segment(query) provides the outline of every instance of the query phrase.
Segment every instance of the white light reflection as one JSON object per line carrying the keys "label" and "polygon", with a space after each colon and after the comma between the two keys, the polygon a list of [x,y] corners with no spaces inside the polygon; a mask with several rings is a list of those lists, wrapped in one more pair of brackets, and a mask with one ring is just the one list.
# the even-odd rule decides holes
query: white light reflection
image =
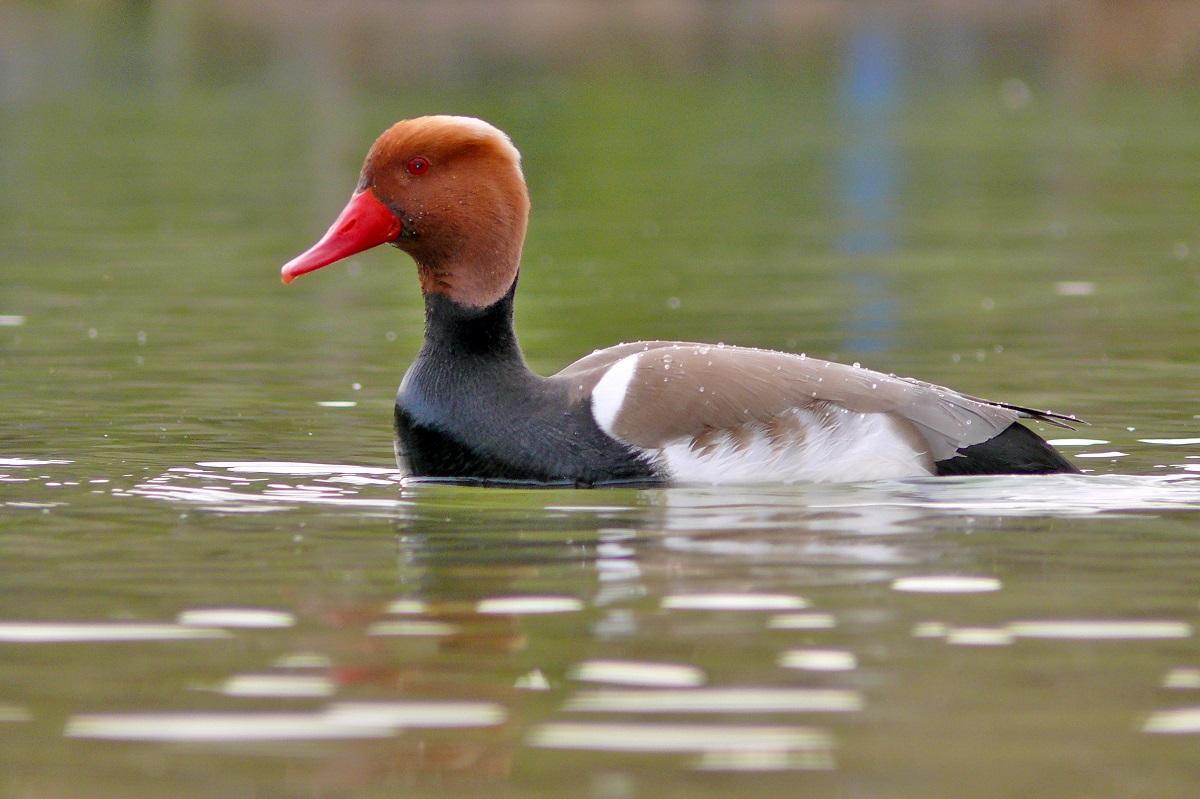
{"label": "white light reflection", "polygon": [[142,483],[120,496],[135,495],[161,500],[201,505],[213,510],[229,513],[247,513],[280,511],[297,504],[316,504],[362,508],[396,509],[411,503],[397,499],[368,499],[356,497],[353,492],[331,486],[326,489],[306,490],[302,487],[271,488],[262,493],[250,493],[214,486],[159,485]]}
{"label": "white light reflection", "polygon": [[348,475],[333,476],[325,478],[321,478],[322,482],[333,484],[341,484],[359,486],[367,486],[371,485],[380,486],[394,486],[395,482],[391,480],[350,474]]}
{"label": "white light reflection", "polygon": [[852,712],[861,710],[864,704],[858,692],[841,689],[777,688],[702,688],[698,689],[637,690],[601,689],[582,691],[567,700],[563,710],[582,712],[655,713],[786,713],[809,712]]}
{"label": "white light reflection", "polygon": [[395,620],[372,623],[367,629],[367,634],[372,636],[425,637],[436,637],[452,635],[458,632],[460,628],[452,624],[427,620]]}
{"label": "white light reflection", "polygon": [[831,751],[751,750],[710,750],[702,753],[692,767],[698,771],[729,772],[829,771],[837,767]]}
{"label": "white light reflection", "polygon": [[1143,732],[1155,734],[1200,734],[1200,707],[1188,707],[1155,712],[1147,720],[1142,728]]}
{"label": "white light reflection", "polygon": [[231,638],[231,634],[224,629],[152,623],[108,622],[77,623],[59,622],[0,622],[0,642],[18,643],[112,642],[211,639]]}
{"label": "white light reflection", "polygon": [[328,464],[297,462],[247,462],[234,461],[230,462],[198,462],[199,467],[222,469],[235,473],[281,474],[296,476],[316,476],[350,474],[401,475],[402,473],[393,468],[369,467],[338,464]]}
{"label": "white light reflection", "polygon": [[512,615],[543,614],[574,612],[582,610],[584,606],[581,601],[573,597],[553,596],[520,596],[516,597],[500,597],[481,600],[476,607],[476,612],[481,614]]}
{"label": "white light reflection", "polygon": [[892,590],[903,592],[954,594],[992,592],[1000,590],[1002,585],[1000,580],[990,577],[950,575],[932,575],[928,576],[914,576],[899,578],[893,581],[891,585]]}
{"label": "white light reflection", "polygon": [[951,627],[944,632],[947,644],[959,646],[1003,646],[1011,644],[1014,639],[1013,633],[1005,628],[975,627]]}
{"label": "white light reflection", "polygon": [[320,669],[329,668],[333,663],[328,656],[318,653],[296,653],[279,657],[273,664],[276,668],[293,669]]}
{"label": "white light reflection", "polygon": [[[1038,621],[1015,621],[999,627],[956,627],[934,621],[921,622],[915,625],[911,634],[917,638],[943,638],[950,644],[979,646],[1008,645],[1018,638],[1057,640],[1155,640],[1188,638],[1194,633],[1191,625],[1182,622],[1168,621],[1082,620],[1042,620]],[[1196,670],[1199,679],[1200,670]]]}
{"label": "white light reflection", "polygon": [[592,660],[579,663],[570,670],[569,677],[578,681],[654,687],[667,687],[688,688],[702,685],[707,681],[704,672],[698,668],[684,664],[605,660]]}
{"label": "white light reflection", "polygon": [[1193,632],[1191,625],[1181,622],[1165,621],[1081,620],[1047,620],[1043,621],[1019,621],[1010,623],[1007,628],[1015,636],[1024,638],[1078,640],[1144,640],[1189,638]]}
{"label": "white light reflection", "polygon": [[[250,513],[280,511],[299,504],[322,504],[363,508],[395,509],[412,503],[397,498],[392,490],[402,477],[398,470],[378,467],[294,462],[202,462],[198,464],[210,470],[187,467],[172,467],[161,475],[137,484],[128,493],[153,499],[202,505],[225,513]],[[267,482],[272,475],[287,475],[317,484],[274,482]],[[374,485],[388,491],[374,497],[362,495]]]}
{"label": "white light reflection", "polygon": [[494,726],[503,723],[508,714],[502,706],[487,702],[362,702],[358,703],[336,703],[321,711],[289,713],[225,712],[116,714],[94,714],[73,716],[68,720],[64,733],[65,737],[134,741],[187,742],[280,741],[373,738],[391,737],[404,728],[448,728]]}
{"label": "white light reflection", "polygon": [[376,738],[392,737],[397,728],[384,724],[366,724],[347,719],[336,719],[324,713],[273,713],[227,712],[223,713],[132,714],[108,714],[80,715],[69,718],[64,731],[64,737],[108,740],[178,742],[282,741]]}
{"label": "white light reflection", "polygon": [[1056,293],[1062,296],[1087,296],[1093,294],[1096,288],[1096,283],[1089,281],[1059,281],[1055,283]]}
{"label": "white light reflection", "polygon": [[[1117,511],[1200,509],[1200,480],[1193,474],[1174,473],[1153,475],[1053,475],[920,479],[866,483],[740,488],[735,492],[690,487],[669,489],[652,495],[650,504],[638,512],[661,515],[662,529],[687,532],[664,537],[664,545],[684,550],[766,557],[807,546],[793,541],[719,538],[710,540],[694,533],[709,530],[751,530],[762,532],[794,528],[799,520],[815,529],[845,530],[876,535],[908,531],[932,510],[941,515],[1048,516],[1057,517],[1092,515]],[[301,503],[395,510],[414,504],[384,491],[388,487],[345,482],[350,477],[379,479],[380,483],[402,483],[401,473],[393,469],[347,465],[265,461],[261,462],[201,462],[210,470],[173,468],[163,475],[171,480],[140,483],[131,493],[157,499],[204,505],[223,512],[257,512],[282,510]],[[211,483],[221,479],[251,479],[255,476],[290,475],[300,480],[315,479],[319,484],[302,488],[281,482],[217,492]],[[903,553],[890,545],[876,544],[874,549],[846,546],[839,555],[874,561],[886,556],[894,563]],[[555,506],[556,512],[620,513],[622,507]],[[1083,453],[1112,458],[1108,453]]]}
{"label": "white light reflection", "polygon": [[801,630],[830,629],[836,627],[836,620],[830,613],[806,613],[784,614],[772,616],[768,622],[768,628],[783,630]]}
{"label": "white light reflection", "polygon": [[185,610],[178,615],[177,622],[182,625],[207,625],[242,628],[285,628],[295,626],[295,617],[290,613],[268,609],[246,608],[209,608]]}
{"label": "white light reflection", "polygon": [[496,726],[505,722],[508,716],[507,710],[501,705],[490,702],[450,701],[398,701],[394,702],[351,702],[335,703],[325,711],[325,717],[332,722],[361,726],[371,726],[382,725],[395,728],[447,728]]}
{"label": "white light reflection", "polygon": [[385,612],[392,614],[419,614],[424,613],[429,609],[425,601],[409,599],[398,599],[390,602],[386,607]]}
{"label": "white light reflection", "polygon": [[1092,516],[1115,511],[1200,510],[1200,479],[1186,474],[1154,475],[1113,475],[1011,475],[965,478],[934,478],[867,485],[842,487],[842,493],[849,495],[849,502],[815,502],[809,506],[812,511],[854,509],[854,503],[864,505],[893,504],[915,509],[934,511],[941,515],[1071,517]]}
{"label": "white light reflection", "polygon": [[543,748],[625,752],[657,752],[668,753],[713,751],[728,752],[765,752],[829,750],[834,745],[831,736],[823,730],[809,727],[789,726],[697,725],[550,722],[535,727],[527,742],[532,746]]}
{"label": "white light reflection", "polygon": [[914,638],[939,638],[944,637],[948,634],[949,628],[945,623],[934,621],[927,621],[915,624],[911,634]]}
{"label": "white light reflection", "polygon": [[638,510],[634,507],[630,506],[606,506],[598,505],[594,506],[584,505],[547,505],[544,510],[568,513],[617,513]]}
{"label": "white light reflection", "polygon": [[1200,668],[1188,667],[1172,668],[1165,676],[1162,684],[1164,688],[1173,689],[1200,689]]}
{"label": "white light reflection", "polygon": [[781,594],[733,593],[711,593],[709,594],[682,594],[665,596],[660,603],[663,609],[688,610],[735,611],[784,610],[809,608],[808,601],[798,596]]}
{"label": "white light reflection", "polygon": [[551,686],[549,682],[541,670],[534,669],[529,672],[517,678],[514,684],[514,688],[522,690],[542,691],[549,690]]}
{"label": "white light reflection", "polygon": [[32,715],[26,708],[12,705],[0,705],[0,723],[17,723],[32,721]]}
{"label": "white light reflection", "polygon": [[216,691],[227,696],[244,697],[305,698],[331,696],[336,692],[336,686],[330,679],[316,675],[284,674],[245,674],[232,677],[224,681]]}
{"label": "white light reflection", "polygon": [[[912,479],[854,484],[740,487],[735,491],[684,487],[665,490],[654,495],[645,512],[661,511],[663,530],[685,532],[664,536],[664,544],[674,549],[767,558],[784,547],[799,548],[797,542],[783,543],[767,536],[707,538],[697,532],[753,530],[759,534],[803,524],[806,528],[852,531],[856,534],[884,535],[910,530],[932,511],[940,515],[1068,517],[1089,516],[1120,511],[1200,509],[1200,481],[1196,475],[1175,473],[1151,475],[1092,474],[1086,475],[1009,475]],[[878,559],[880,552],[858,552],[862,559]],[[904,556],[899,547],[892,551],[892,561]]]}
{"label": "white light reflection", "polygon": [[785,651],[779,658],[778,662],[781,667],[809,671],[845,671],[854,670],[857,666],[857,659],[853,653],[841,650],[821,649],[800,649]]}

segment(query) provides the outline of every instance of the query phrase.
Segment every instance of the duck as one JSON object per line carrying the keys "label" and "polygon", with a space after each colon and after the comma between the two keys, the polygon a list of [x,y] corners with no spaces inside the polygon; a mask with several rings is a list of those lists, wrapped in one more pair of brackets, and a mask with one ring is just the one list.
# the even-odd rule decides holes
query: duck
{"label": "duck", "polygon": [[396,461],[406,479],[490,485],[576,486],[847,482],[963,475],[1077,473],[1078,469],[1020,419],[1070,428],[1074,417],[975,397],[931,383],[797,354],[748,347],[660,340],[631,342],[596,350],[548,377],[528,368],[514,329],[514,303],[531,204],[519,152],[504,131],[473,117],[438,115],[403,119],[384,131],[369,149],[354,192],[325,235],[282,267],[282,283],[380,245],[390,244],[412,257],[424,302],[425,324],[422,346],[398,387],[394,416]]}

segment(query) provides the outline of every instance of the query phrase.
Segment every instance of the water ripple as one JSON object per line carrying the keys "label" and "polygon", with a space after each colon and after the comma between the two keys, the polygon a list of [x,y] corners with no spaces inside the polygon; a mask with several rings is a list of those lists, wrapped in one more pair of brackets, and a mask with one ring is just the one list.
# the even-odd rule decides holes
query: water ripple
{"label": "water ripple", "polygon": [[650,687],[669,687],[686,688],[699,686],[705,683],[706,679],[704,672],[696,667],[684,664],[605,660],[592,660],[579,663],[570,670],[569,675],[572,679],[579,681],[632,685]]}
{"label": "water ripple", "polygon": [[0,622],[0,642],[17,643],[70,643],[105,642],[163,641],[230,638],[231,634],[227,631],[219,628],[156,623],[132,622]]}
{"label": "water ripple", "polygon": [[177,618],[178,624],[190,626],[212,626],[246,628],[285,628],[295,625],[295,616],[289,612],[257,608],[203,608],[186,610],[180,613]]}
{"label": "water ripple", "polygon": [[585,712],[635,713],[791,713],[814,712],[851,712],[861,710],[864,702],[856,691],[837,689],[786,688],[740,688],[653,689],[601,689],[581,691],[566,702],[563,710]]}
{"label": "water ripple", "polygon": [[[811,542],[704,540],[693,537],[699,531],[744,529],[788,531],[800,524],[815,529],[877,535],[909,531],[933,514],[953,516],[1019,516],[1066,517],[1154,511],[1200,510],[1200,482],[1193,462],[1164,465],[1179,471],[1167,475],[1013,475],[919,479],[831,485],[767,485],[755,487],[680,487],[640,490],[641,503],[630,505],[611,502],[605,492],[579,492],[581,498],[598,500],[595,505],[548,503],[542,509],[548,513],[620,514],[654,521],[663,531],[687,531],[668,540],[672,547],[711,550],[713,555],[777,556],[781,547],[818,546]],[[114,496],[133,495],[239,513],[279,510],[302,505],[321,505],[368,512],[412,508],[426,496],[437,496],[438,487],[420,487],[404,492],[402,472],[382,467],[319,463],[260,461],[201,461],[194,467],[174,467],[129,489],[113,488]],[[898,562],[904,558],[885,544],[869,551],[843,545],[837,552],[805,552],[827,558]],[[57,463],[9,458],[11,467]],[[1115,452],[1080,453],[1096,457],[1117,457]],[[1192,439],[1173,439],[1173,444],[1191,443]]]}
{"label": "water ripple", "polygon": [[783,726],[643,724],[621,723],[550,722],[535,728],[529,738],[530,745],[543,748],[592,750],[626,752],[669,752],[740,751],[763,752],[827,750],[833,747],[833,739],[825,731],[809,727]]}
{"label": "water ripple", "polygon": [[[203,468],[173,467],[163,474],[135,485],[126,493],[158,500],[200,505],[213,510],[242,513],[282,510],[299,505],[324,505],[363,509],[397,509],[409,503],[397,497],[400,471],[388,468],[301,462],[205,461],[196,465]],[[362,496],[372,486],[386,486],[388,496]],[[295,481],[283,482],[281,477],[299,478]]]}

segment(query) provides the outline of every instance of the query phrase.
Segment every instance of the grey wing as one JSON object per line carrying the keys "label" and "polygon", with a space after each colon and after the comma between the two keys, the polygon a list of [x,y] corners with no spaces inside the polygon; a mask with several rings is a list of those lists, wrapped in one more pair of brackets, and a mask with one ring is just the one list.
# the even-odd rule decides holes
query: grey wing
{"label": "grey wing", "polygon": [[886,414],[920,440],[935,461],[954,457],[960,449],[989,440],[1024,415],[1061,425],[1061,415],[981,400],[936,385],[818,359],[773,351],[675,342],[640,342],[598,351],[563,370],[556,378],[573,379],[572,389],[590,392],[609,367],[626,358],[636,358],[618,414],[608,423],[614,436],[638,447],[655,448],[685,436],[695,437],[714,430],[731,430],[752,422],[766,423],[797,408],[828,413],[831,408],[853,412]]}

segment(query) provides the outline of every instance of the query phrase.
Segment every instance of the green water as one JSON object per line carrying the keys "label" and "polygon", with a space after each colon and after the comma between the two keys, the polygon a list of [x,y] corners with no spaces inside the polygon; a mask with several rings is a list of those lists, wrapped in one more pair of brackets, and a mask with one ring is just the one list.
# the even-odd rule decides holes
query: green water
{"label": "green water", "polygon": [[[0,794],[15,796],[651,796],[1194,796],[1198,719],[1161,713],[1200,706],[1200,442],[1200,134],[1198,93],[1113,80],[1068,99],[1036,85],[1028,106],[1007,108],[990,73],[943,91],[917,77],[890,111],[847,109],[834,70],[700,74],[499,75],[335,92],[214,71],[168,90],[97,73],[71,91],[32,91],[0,109]],[[523,153],[534,205],[518,303],[518,331],[532,367],[548,373],[596,347],[644,337],[702,340],[802,351],[944,383],[973,394],[1079,414],[1092,424],[1075,432],[1047,430],[1089,475],[829,486],[520,492],[400,485],[391,465],[390,411],[395,386],[420,343],[422,312],[411,263],[385,247],[282,288],[277,268],[321,233],[352,190],[365,147],[394,118],[428,112],[475,113],[508,130]],[[178,625],[209,608],[274,610],[266,628],[243,616]],[[913,593],[895,581],[916,575],[987,578]],[[440,703],[441,728],[398,704],[416,700]],[[592,661],[675,664],[675,672],[590,666]],[[609,694],[658,681],[671,696]],[[506,597],[557,598],[531,607],[486,604]],[[363,721],[363,701],[392,721]]]}

